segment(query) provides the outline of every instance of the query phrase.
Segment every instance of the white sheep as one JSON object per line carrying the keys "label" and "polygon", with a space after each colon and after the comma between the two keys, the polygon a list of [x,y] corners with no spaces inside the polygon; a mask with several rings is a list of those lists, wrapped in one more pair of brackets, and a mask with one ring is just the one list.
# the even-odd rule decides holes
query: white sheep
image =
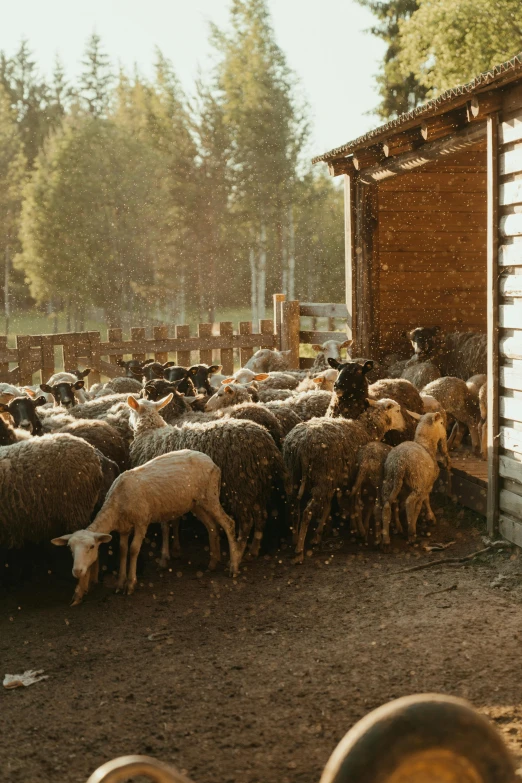
{"label": "white sheep", "polygon": [[350,359],[351,355],[348,350],[351,346],[354,340],[348,339],[344,341],[329,340],[321,344],[312,344],[312,348],[316,353],[311,373],[320,372],[329,368],[328,359],[333,359],[337,361],[341,361],[341,349],[346,348],[347,354],[347,358]]}
{"label": "white sheep", "polygon": [[[149,525],[153,522],[161,522],[163,531],[162,561],[166,562],[170,558],[168,524],[191,511],[208,529],[210,546],[210,570],[220,561],[220,547],[218,526],[222,527],[228,539],[230,551],[230,569],[233,576],[238,574],[241,552],[235,537],[235,522],[223,511],[219,499],[222,472],[206,454],[186,449],[156,457],[145,464],[123,473],[114,483],[96,519],[86,529],[53,539],[51,543],[61,546],[68,545],[73,555],[73,575],[79,580],[73,598],[73,605],[79,604],[92,582],[97,581],[99,544],[111,540],[110,531],[120,532],[120,563],[117,589],[132,595],[135,588],[137,558]],[[128,538],[132,531],[134,535],[130,548],[129,568],[127,573]]]}
{"label": "white sheep", "polygon": [[321,372],[313,377],[304,378],[299,384],[296,389],[296,393],[318,390],[333,392],[334,388],[334,384],[339,374],[337,369],[330,368]]}
{"label": "white sheep", "polygon": [[435,524],[435,518],[429,502],[429,497],[435,482],[439,475],[437,456],[441,454],[449,472],[450,461],[446,440],[446,431],[443,415],[439,412],[421,415],[416,429],[414,442],[404,442],[392,449],[385,462],[382,495],[382,547],[388,549],[390,545],[390,536],[391,506],[398,501],[400,492],[404,488],[408,494],[405,503],[408,531],[408,541],[413,542],[416,538],[417,519],[424,504],[429,521]]}

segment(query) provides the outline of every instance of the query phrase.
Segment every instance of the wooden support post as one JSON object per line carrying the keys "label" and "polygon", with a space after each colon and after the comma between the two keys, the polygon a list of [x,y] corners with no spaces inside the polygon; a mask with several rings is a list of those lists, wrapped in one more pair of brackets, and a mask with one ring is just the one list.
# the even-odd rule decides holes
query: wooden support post
{"label": "wooden support post", "polygon": [[377,189],[375,185],[367,185],[359,181],[356,183],[355,230],[357,333],[356,353],[360,356],[371,358],[378,358],[379,338],[380,329],[379,320],[379,274],[377,236],[378,217],[377,212]]}
{"label": "wooden support post", "polygon": [[[191,355],[190,351],[177,351],[177,364],[184,367],[189,367],[191,364]],[[176,338],[183,338],[190,337],[190,329],[189,325],[177,325],[176,328]]]}
{"label": "wooden support post", "polygon": [[300,312],[299,301],[294,300],[282,302],[281,346],[281,350],[290,350],[290,354],[289,369],[299,369],[300,321]]}
{"label": "wooden support post", "polygon": [[347,311],[347,316],[346,321],[348,338],[354,339],[355,335],[354,302],[353,300],[354,282],[354,230],[355,226],[354,213],[354,178],[345,174],[344,181],[344,218],[345,240],[345,299]]}
{"label": "wooden support post", "polygon": [[77,333],[72,333],[63,337],[62,336],[63,344],[63,349],[64,371],[72,373],[77,368],[78,362],[78,345],[81,338],[81,335]]}
{"label": "wooden support post", "polygon": [[282,304],[280,304],[286,300],[286,295],[282,293],[278,293],[273,295],[273,312],[274,332],[277,336],[277,343],[276,347],[281,351],[281,334],[282,312]]}
{"label": "wooden support post", "polygon": [[[198,335],[200,338],[204,338],[212,336],[212,331],[213,323],[200,323],[198,326]],[[210,366],[213,362],[213,354],[212,350],[205,349],[201,349],[199,353],[199,361]]]}
{"label": "wooden support post", "polygon": [[[222,372],[226,375],[232,375],[234,371],[234,357],[232,348],[221,348],[221,357],[220,362],[222,366]],[[233,322],[219,322],[220,336],[226,336],[233,335]]]}
{"label": "wooden support post", "polygon": [[[240,364],[242,368],[254,353],[253,348],[240,348]],[[247,335],[252,334],[252,322],[239,322],[239,331],[240,335]]]}
{"label": "wooden support post", "polygon": [[[168,326],[157,326],[153,328],[153,334],[154,340],[160,341],[168,339],[168,333],[169,331]],[[168,352],[155,352],[154,357],[155,361],[159,362],[164,363],[168,361]]]}
{"label": "wooden support post", "polygon": [[[108,330],[108,342],[121,342],[123,338],[122,335],[122,328],[113,328]],[[123,354],[109,354],[109,363],[116,365],[118,361],[123,359]]]}
{"label": "wooden support post", "polygon": [[495,113],[487,118],[487,338],[488,414],[487,427],[488,477],[487,522],[489,535],[494,535],[498,527],[499,505],[499,291],[498,268],[498,237],[499,223],[498,210],[499,188],[498,115]]}
{"label": "wooden support post", "polygon": [[[145,328],[139,327],[131,327],[130,332],[132,341],[137,341],[144,342],[146,339],[146,332]],[[132,359],[143,362],[147,359],[146,353],[140,352],[136,353],[132,353]]]}

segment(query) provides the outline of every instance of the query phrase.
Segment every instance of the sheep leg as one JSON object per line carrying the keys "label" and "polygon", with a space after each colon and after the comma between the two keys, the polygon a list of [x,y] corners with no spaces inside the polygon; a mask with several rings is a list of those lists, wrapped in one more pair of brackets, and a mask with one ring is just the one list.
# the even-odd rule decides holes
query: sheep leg
{"label": "sheep leg", "polygon": [[391,520],[392,506],[396,503],[403,484],[403,476],[397,476],[393,479],[385,479],[382,487],[381,496],[381,502],[384,500],[382,514],[382,535],[381,546],[384,551],[389,551],[391,542],[389,533]]}
{"label": "sheep leg", "polygon": [[125,591],[127,595],[132,595],[134,591],[137,581],[136,571],[137,565],[137,560],[146,531],[139,531],[135,529],[130,551],[129,570],[128,577],[125,586]]}
{"label": "sheep leg", "polygon": [[209,539],[210,558],[208,566],[209,570],[215,570],[216,566],[221,560],[220,541],[217,522],[213,514],[209,513],[206,509],[200,506],[196,506],[193,510],[193,512],[204,525],[208,531]]}
{"label": "sheep leg", "polygon": [[252,557],[258,557],[263,536],[266,520],[264,515],[261,511],[257,511],[254,526],[254,536],[249,549],[249,555]]}
{"label": "sheep leg", "polygon": [[74,592],[72,600],[70,605],[73,606],[79,605],[82,601],[84,596],[88,591],[89,586],[90,570],[86,574],[79,579]]}
{"label": "sheep leg", "polygon": [[172,542],[171,553],[173,558],[176,559],[181,557],[181,550],[179,532],[180,525],[181,519],[179,518],[170,523],[172,524],[173,544]]}
{"label": "sheep leg", "polygon": [[170,522],[161,522],[162,540],[162,545],[161,554],[160,558],[159,563],[160,568],[167,568],[170,558],[170,546],[169,542],[170,530]]}
{"label": "sheep leg", "polygon": [[116,589],[116,593],[124,590],[127,577],[127,564],[128,544],[129,534],[120,534],[120,549],[119,553],[120,557],[119,564],[119,574]]}
{"label": "sheep leg", "polygon": [[416,539],[416,529],[418,516],[423,502],[423,498],[412,492],[408,497],[405,504],[408,527],[408,542],[413,543]]}
{"label": "sheep leg", "polygon": [[456,421],[454,425],[449,439],[448,440],[448,449],[458,449],[462,442],[466,429],[465,425],[458,421]]}
{"label": "sheep leg", "polygon": [[394,525],[395,531],[399,534],[403,534],[403,529],[402,524],[400,520],[400,512],[399,503],[395,502],[393,505],[394,521]]}
{"label": "sheep leg", "polygon": [[476,424],[469,424],[469,428],[471,439],[473,452],[477,455],[480,455],[480,441],[478,432],[478,428]]}
{"label": "sheep leg", "polygon": [[424,505],[426,512],[428,520],[432,525],[436,525],[436,518],[430,504],[430,498],[428,494],[424,500]]}
{"label": "sheep leg", "polygon": [[236,527],[234,520],[227,514],[220,505],[213,511],[213,515],[216,521],[224,531],[228,540],[230,556],[230,571],[232,577],[237,576],[241,559],[241,549],[238,544],[235,533]]}
{"label": "sheep leg", "polygon": [[374,526],[376,535],[377,523],[377,518],[376,513],[378,504],[375,498],[371,499],[367,499],[365,511],[364,520],[362,514],[362,508],[360,508],[357,520],[360,534],[366,543],[369,539],[370,521],[373,515],[375,522]]}
{"label": "sheep leg", "polygon": [[316,532],[314,536],[311,541],[312,544],[320,544],[322,539],[323,531],[324,527],[329,516],[330,511],[330,507],[326,506],[320,519],[317,528]]}
{"label": "sheep leg", "polygon": [[[304,559],[304,547],[309,525],[314,515],[319,513],[321,509],[319,501],[312,497],[309,501],[302,515],[299,530],[298,540],[296,548],[296,556],[293,561],[295,564],[302,564]],[[323,505],[323,515],[328,513],[330,508],[331,498]]]}

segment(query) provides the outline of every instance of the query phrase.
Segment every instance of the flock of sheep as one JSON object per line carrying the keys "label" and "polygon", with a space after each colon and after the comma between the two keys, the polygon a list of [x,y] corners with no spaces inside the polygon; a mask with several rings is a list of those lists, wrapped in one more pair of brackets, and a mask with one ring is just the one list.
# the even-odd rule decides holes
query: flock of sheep
{"label": "flock of sheep", "polygon": [[[409,334],[415,353],[409,361],[390,355],[380,366],[374,361],[350,357],[350,342],[329,341],[315,348],[317,355],[310,372],[288,370],[286,353],[261,349],[230,378],[220,375],[220,365],[180,367],[172,363],[121,361],[122,376],[86,391],[84,379],[90,370],[56,374],[41,386],[18,388],[0,383],[0,549],[47,541],[70,548],[77,585],[72,604],[80,603],[91,584],[98,580],[99,546],[110,542],[112,533],[119,533],[119,591],[134,592],[137,558],[150,523],[162,524],[161,566],[180,553],[179,522],[188,513],[198,518],[208,530],[211,570],[220,562],[222,531],[228,540],[231,574],[236,576],[247,548],[252,558],[259,554],[268,517],[273,519],[281,537],[292,531],[296,562],[303,563],[309,527],[315,523],[310,544],[319,544],[328,519],[336,513],[361,540],[368,541],[373,526],[374,541],[386,551],[390,546],[390,523],[401,534],[404,513],[409,541],[415,541],[418,516],[423,509],[428,522],[435,522],[429,498],[441,464],[450,470],[449,448],[459,446],[469,430],[472,447],[480,454],[486,416],[485,336],[470,333],[445,335],[436,328],[417,328]],[[347,361],[341,361],[341,349],[347,349]]]}

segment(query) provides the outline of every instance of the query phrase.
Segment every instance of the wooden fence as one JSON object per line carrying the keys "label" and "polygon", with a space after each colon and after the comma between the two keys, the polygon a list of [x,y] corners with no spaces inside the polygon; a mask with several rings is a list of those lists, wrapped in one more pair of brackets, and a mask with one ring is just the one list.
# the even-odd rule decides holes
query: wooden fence
{"label": "wooden fence", "polygon": [[[122,329],[108,329],[105,342],[98,331],[37,335],[17,335],[15,348],[8,348],[6,336],[0,336],[0,381],[18,385],[28,385],[34,382],[45,382],[57,370],[73,371],[78,367],[92,367],[89,383],[99,382],[102,376],[112,378],[122,374],[116,361],[127,357],[141,360],[152,357],[161,363],[171,359],[184,367],[197,362],[222,364],[224,374],[231,374],[235,367],[243,366],[258,348],[276,348],[280,350],[290,350],[290,367],[310,367],[314,359],[300,356],[300,345],[321,342],[331,339],[345,340],[347,311],[345,305],[306,303],[286,300],[284,294],[275,294],[273,298],[274,318],[259,321],[259,330],[255,331],[253,322],[240,322],[236,331],[232,322],[206,323],[198,324],[197,335],[191,335],[190,325],[162,326],[154,327],[149,338],[144,327],[131,327],[129,340],[123,338]],[[334,319],[342,319],[344,331],[301,330],[301,317],[312,319],[312,326],[319,319],[328,319],[331,326]]]}

